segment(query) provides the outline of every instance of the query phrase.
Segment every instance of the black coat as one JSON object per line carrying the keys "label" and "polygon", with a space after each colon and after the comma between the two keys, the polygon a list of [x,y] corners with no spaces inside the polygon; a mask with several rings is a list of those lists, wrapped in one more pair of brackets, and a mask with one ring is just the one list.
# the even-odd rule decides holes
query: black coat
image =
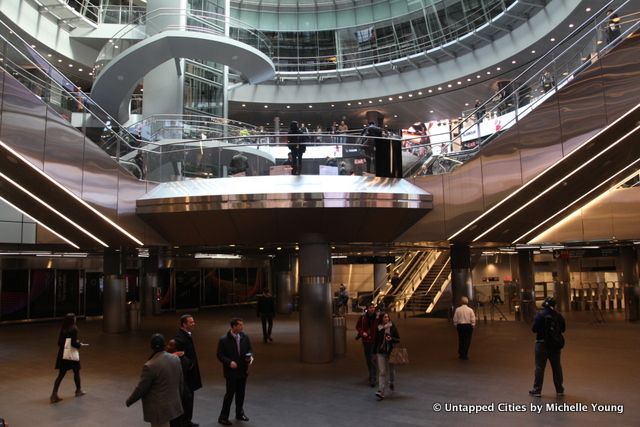
{"label": "black coat", "polygon": [[188,386],[191,391],[196,391],[202,387],[201,375],[200,374],[197,356],[193,340],[190,334],[182,329],[179,329],[177,335],[174,337],[178,351],[184,351],[184,357],[187,358],[191,365],[191,369],[185,373],[184,381]]}
{"label": "black coat", "polygon": [[[225,378],[240,378],[248,376],[249,362],[246,356],[248,354],[253,354],[251,343],[247,335],[241,332],[240,335],[240,352],[239,354],[235,339],[229,330],[229,332],[221,337],[218,344],[217,357],[223,365],[223,371]],[[238,366],[234,369],[230,368],[231,361],[235,361]]]}
{"label": "black coat", "polygon": [[275,317],[275,302],[273,296],[267,296],[263,295],[259,296],[257,302],[257,315],[260,317]]}

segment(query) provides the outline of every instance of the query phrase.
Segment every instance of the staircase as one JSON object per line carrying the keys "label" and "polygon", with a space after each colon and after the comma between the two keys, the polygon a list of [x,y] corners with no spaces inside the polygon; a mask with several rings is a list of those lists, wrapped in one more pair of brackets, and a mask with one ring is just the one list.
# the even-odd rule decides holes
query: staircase
{"label": "staircase", "polygon": [[415,290],[411,296],[404,309],[410,311],[431,312],[441,295],[443,290],[447,287],[450,282],[451,274],[450,259],[450,255],[449,251],[442,251],[435,262],[426,275],[420,284]]}

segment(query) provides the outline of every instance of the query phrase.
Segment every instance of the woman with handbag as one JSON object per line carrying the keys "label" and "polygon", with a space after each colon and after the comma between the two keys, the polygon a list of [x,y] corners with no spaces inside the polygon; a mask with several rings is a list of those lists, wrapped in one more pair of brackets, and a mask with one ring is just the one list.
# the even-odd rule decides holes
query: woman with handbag
{"label": "woman with handbag", "polygon": [[391,391],[394,391],[395,366],[389,363],[389,357],[395,344],[399,343],[400,339],[397,327],[392,322],[388,313],[384,313],[378,326],[378,330],[376,336],[374,350],[376,354],[378,370],[378,390],[375,395],[380,400],[384,399],[388,379],[388,386]]}
{"label": "woman with handbag", "polygon": [[74,313],[69,313],[64,317],[58,340],[59,349],[56,362],[55,368],[59,370],[50,399],[50,403],[56,403],[62,400],[58,395],[58,390],[61,382],[68,370],[73,370],[76,389],[75,394],[76,398],[85,394],[81,387],[79,352],[78,350],[83,344],[77,340],[78,330],[76,324],[76,317]]}

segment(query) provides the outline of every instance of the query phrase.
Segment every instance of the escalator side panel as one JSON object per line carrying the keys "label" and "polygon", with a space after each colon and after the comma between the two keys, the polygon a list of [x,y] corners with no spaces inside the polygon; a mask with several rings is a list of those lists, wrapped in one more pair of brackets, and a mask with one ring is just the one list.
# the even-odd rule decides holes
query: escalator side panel
{"label": "escalator side panel", "polygon": [[446,213],[448,220],[458,223],[468,222],[477,217],[483,210],[482,179],[482,169],[480,161],[472,161],[465,164],[455,170],[451,173],[445,175],[444,184],[445,194],[447,194],[446,205]]}
{"label": "escalator side panel", "polygon": [[28,93],[18,81],[10,78],[4,78],[2,100],[2,126],[0,130],[0,139],[11,146],[38,167],[42,167],[45,138],[46,106],[35,95]]}
{"label": "escalator side panel", "polygon": [[507,146],[514,148],[506,152],[500,145],[491,145],[482,150],[481,154],[484,202],[485,209],[491,206],[519,187],[522,183],[520,156],[517,150],[519,136],[516,130],[501,136],[501,141]]}
{"label": "escalator side panel", "polygon": [[[635,105],[640,102],[640,65],[639,61],[640,53],[640,33],[636,33],[630,38],[626,40],[619,46],[615,50],[612,54],[607,55],[602,58],[602,63],[605,91],[605,105],[608,121],[610,123],[627,111],[631,105]],[[611,75],[615,75],[617,78],[606,78]]]}
{"label": "escalator side panel", "polygon": [[102,149],[93,143],[89,138],[85,137],[84,142],[84,150],[82,168],[82,179],[83,183],[82,192],[82,198],[93,206],[99,208],[103,214],[113,220],[117,220],[117,209],[118,195],[116,190],[118,187],[118,165],[111,158],[106,157]]}

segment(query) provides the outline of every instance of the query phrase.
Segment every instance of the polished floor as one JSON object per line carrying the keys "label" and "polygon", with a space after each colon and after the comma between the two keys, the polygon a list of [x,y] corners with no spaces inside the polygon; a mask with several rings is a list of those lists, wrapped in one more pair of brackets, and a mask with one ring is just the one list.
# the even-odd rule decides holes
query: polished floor
{"label": "polished floor", "polygon": [[[533,381],[533,335],[526,324],[512,321],[481,322],[474,332],[469,361],[457,360],[455,330],[446,319],[402,318],[396,319],[403,342],[409,350],[411,365],[399,367],[394,394],[379,402],[366,382],[366,373],[360,343],[354,340],[356,315],[348,316],[347,354],[330,364],[315,365],[300,363],[297,316],[280,316],[276,319],[272,344],[262,344],[259,322],[253,310],[245,308],[209,310],[195,313],[197,325],[194,334],[203,376],[204,388],[196,393],[194,420],[202,426],[215,426],[225,388],[220,365],[215,358],[216,338],[226,331],[228,319],[234,315],[245,316],[246,331],[252,337],[256,359],[248,384],[245,410],[251,421],[242,424],[247,426],[451,426],[467,424],[478,426],[566,426],[608,424],[622,426],[640,426],[640,409],[638,405],[638,362],[640,358],[640,324],[624,322],[620,314],[608,315],[606,324],[595,324],[585,312],[568,315],[567,347],[563,352],[566,395],[562,400],[556,399],[548,368],[542,399],[527,395]],[[136,384],[142,365],[150,353],[147,346],[149,335],[157,331],[172,337],[177,326],[177,314],[166,314],[145,320],[141,332],[121,334],[103,334],[99,320],[79,322],[80,338],[91,345],[82,350],[82,379],[87,395],[75,399],[71,374],[63,382],[60,394],[64,401],[50,405],[48,399],[56,372],[53,368],[56,353],[57,323],[10,325],[0,326],[0,415],[13,427],[51,426],[144,426],[140,402],[127,409],[123,403]],[[493,411],[473,414],[469,405],[493,405]],[[539,414],[532,404],[543,405]]]}

